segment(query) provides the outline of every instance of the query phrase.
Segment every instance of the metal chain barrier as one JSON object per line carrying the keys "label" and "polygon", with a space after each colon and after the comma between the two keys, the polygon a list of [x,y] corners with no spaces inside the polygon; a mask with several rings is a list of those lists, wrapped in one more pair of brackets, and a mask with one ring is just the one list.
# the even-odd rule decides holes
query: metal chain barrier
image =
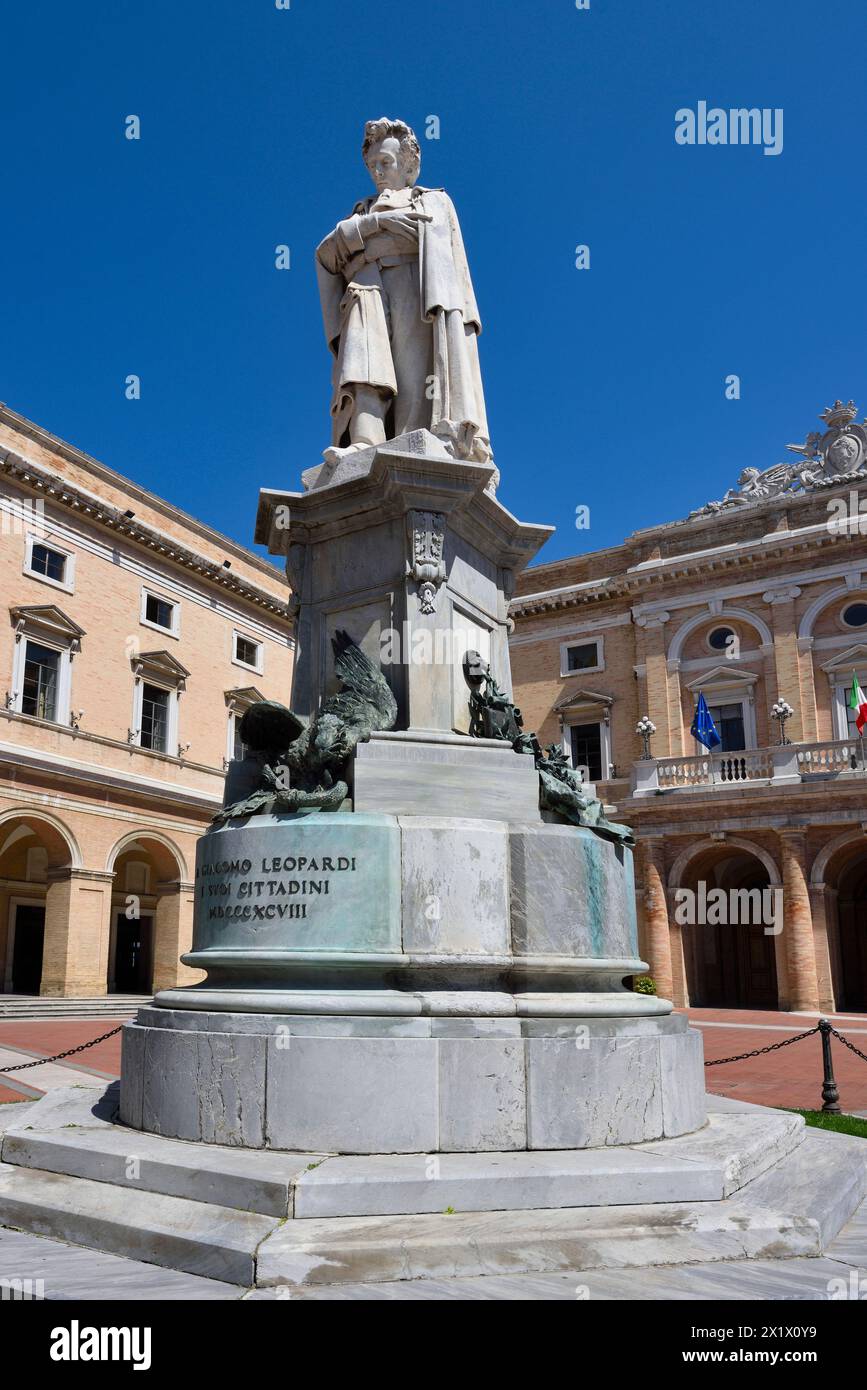
{"label": "metal chain barrier", "polygon": [[836,1037],[847,1049],[867,1063],[867,1055],[852,1043],[825,1018],[821,1018],[815,1027],[777,1043],[734,1056],[704,1062],[704,1067],[709,1067],[744,1060],[773,1052],[816,1034],[821,1034],[823,1059],[822,1112],[829,1114],[840,1114],[839,1093],[834,1075],[831,1048],[831,1036]]}
{"label": "metal chain barrier", "polygon": [[830,1025],[830,1032],[847,1048],[867,1063],[867,1054],[861,1051],[836,1029]]}
{"label": "metal chain barrier", "polygon": [[814,1035],[821,1030],[817,1026],[811,1029],[779,1042],[738,1055],[704,1062],[704,1066],[708,1067],[747,1059],[775,1051],[788,1046],[810,1036]]}
{"label": "metal chain barrier", "polygon": [[56,1062],[82,1052],[107,1039],[119,1033],[124,1025],[121,1024],[101,1036],[57,1054],[26,1063],[0,1068],[0,1075],[4,1075],[9,1072],[17,1071]]}

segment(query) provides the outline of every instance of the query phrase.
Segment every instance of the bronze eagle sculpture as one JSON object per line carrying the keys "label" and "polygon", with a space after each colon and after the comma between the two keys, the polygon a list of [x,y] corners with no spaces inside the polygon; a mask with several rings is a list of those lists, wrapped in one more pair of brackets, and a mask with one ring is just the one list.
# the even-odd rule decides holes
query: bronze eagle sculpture
{"label": "bronze eagle sculpture", "polygon": [[305,809],[336,810],[348,796],[345,767],[357,744],[368,739],[373,732],[393,728],[397,717],[396,700],[381,671],[343,629],[338,629],[332,640],[335,672],[343,688],[325,700],[315,717],[307,724],[279,702],[265,701],[252,705],[242,718],[239,732],[246,749],[262,763],[259,784],[249,796],[223,808],[213,820],[219,826],[234,818],[257,813],[292,812]]}

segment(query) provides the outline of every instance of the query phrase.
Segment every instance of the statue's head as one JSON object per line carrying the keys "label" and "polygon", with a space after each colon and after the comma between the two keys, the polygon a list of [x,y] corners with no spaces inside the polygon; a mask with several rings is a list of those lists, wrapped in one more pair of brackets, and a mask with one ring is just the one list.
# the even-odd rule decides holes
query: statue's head
{"label": "statue's head", "polygon": [[366,123],[362,153],[365,162],[378,193],[387,189],[396,190],[415,185],[420,170],[421,154],[419,143],[412,129],[404,121],[382,118]]}
{"label": "statue's head", "polygon": [[333,714],[326,713],[318,717],[313,725],[314,746],[320,758],[337,762],[346,758],[351,750],[348,735],[347,727],[343,719]]}
{"label": "statue's head", "polygon": [[757,479],[759,475],[759,470],[751,465],[743,469],[738,479],[738,485],[743,486]]}

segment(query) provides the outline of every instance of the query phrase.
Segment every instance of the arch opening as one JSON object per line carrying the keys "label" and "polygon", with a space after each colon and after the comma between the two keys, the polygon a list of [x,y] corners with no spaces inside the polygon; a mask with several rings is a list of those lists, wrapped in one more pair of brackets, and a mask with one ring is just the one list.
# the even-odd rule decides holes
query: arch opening
{"label": "arch opening", "polygon": [[185,872],[180,852],[163,837],[142,833],[125,836],[112,851],[108,863],[114,874],[106,987],[109,994],[128,995],[149,995],[153,993],[161,903]]}
{"label": "arch opening", "polygon": [[77,855],[74,838],[60,822],[30,810],[0,818],[0,993],[38,996],[41,989],[48,894],[51,890],[50,871],[74,866]]}
{"label": "arch opening", "polygon": [[867,843],[861,833],[852,836],[836,847],[823,864],[824,880],[822,888],[836,1004],[838,1009],[856,1012],[867,1012]]}
{"label": "arch opening", "polygon": [[722,844],[699,851],[682,870],[674,890],[673,919],[682,926],[684,955],[690,1002],[697,1007],[759,1010],[778,1008],[777,942],[781,939],[775,928],[782,903],[779,889],[772,884],[766,864],[755,854],[740,846]]}

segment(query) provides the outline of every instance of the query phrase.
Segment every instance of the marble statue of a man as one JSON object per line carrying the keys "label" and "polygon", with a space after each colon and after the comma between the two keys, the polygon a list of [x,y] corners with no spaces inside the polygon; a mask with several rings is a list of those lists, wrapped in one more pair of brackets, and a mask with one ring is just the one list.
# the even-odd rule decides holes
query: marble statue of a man
{"label": "marble statue of a man", "polygon": [[421,150],[414,133],[405,122],[383,118],[366,123],[362,154],[376,189],[375,196],[362,200],[317,248],[316,264],[327,343],[333,355],[332,447],[325,452],[326,462],[421,427],[433,431],[456,458],[489,463],[491,456],[477,346],[481,326],[455,208],[446,192],[417,186]]}

